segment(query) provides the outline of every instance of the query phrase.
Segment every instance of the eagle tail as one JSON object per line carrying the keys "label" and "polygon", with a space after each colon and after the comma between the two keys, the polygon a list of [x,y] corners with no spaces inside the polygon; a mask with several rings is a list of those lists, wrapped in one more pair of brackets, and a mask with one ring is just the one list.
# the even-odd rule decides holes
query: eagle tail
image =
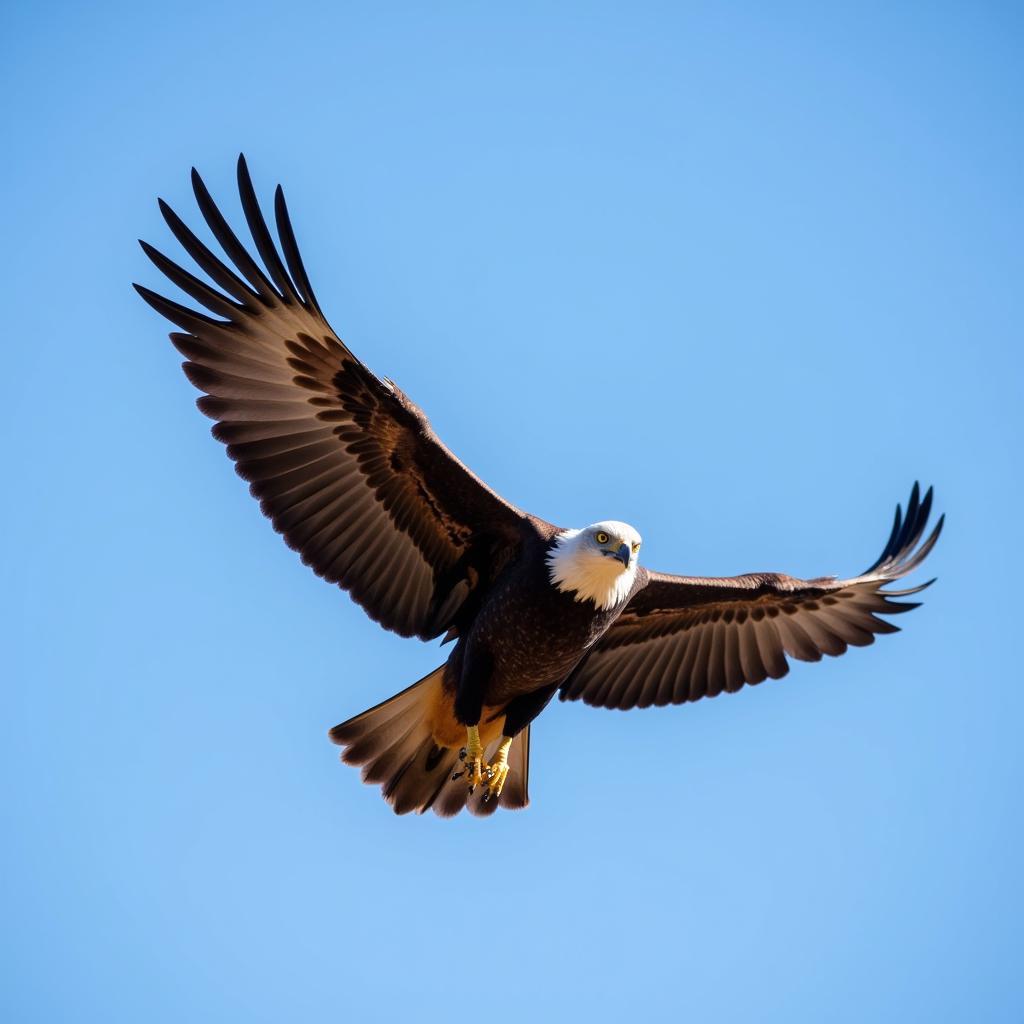
{"label": "eagle tail", "polygon": [[[459,748],[439,745],[434,739],[433,720],[435,709],[443,699],[444,665],[404,690],[332,729],[329,734],[332,741],[342,747],[341,759],[344,763],[362,767],[363,782],[381,785],[384,797],[398,814],[431,810],[443,817],[453,816],[466,807],[475,815],[490,815],[500,806],[512,809],[525,807],[528,803],[529,728],[525,729],[514,739],[509,754],[510,771],[499,799],[484,801],[486,787],[480,787],[470,796],[465,780],[452,778],[460,769]],[[493,760],[500,741],[500,735],[486,745],[485,761]]]}

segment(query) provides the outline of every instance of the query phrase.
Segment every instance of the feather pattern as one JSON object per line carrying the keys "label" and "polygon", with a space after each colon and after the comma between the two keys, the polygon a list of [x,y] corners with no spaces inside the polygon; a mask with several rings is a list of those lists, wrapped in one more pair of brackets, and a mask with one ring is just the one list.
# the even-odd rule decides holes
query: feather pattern
{"label": "feather pattern", "polygon": [[[610,520],[582,530],[563,530],[512,507],[474,475],[439,441],[424,414],[390,380],[374,375],[332,330],[313,292],[280,187],[274,194],[275,237],[261,209],[244,158],[238,158],[237,184],[252,249],[235,234],[194,168],[191,183],[199,210],[223,255],[213,252],[162,199],[159,206],[169,229],[205,279],[143,241],[142,248],[159,272],[196,307],[136,285],[141,296],[179,329],[170,334],[219,441],[278,532],[316,574],[348,591],[373,619],[400,635],[458,640],[447,664],[408,689],[332,730],[347,763],[362,765],[364,780],[378,784],[397,812],[492,814],[497,806],[520,808],[528,803],[529,724],[560,684],[561,698],[622,709],[693,701],[786,675],[791,658],[814,662],[898,629],[888,618],[918,606],[905,600],[934,582],[894,590],[892,584],[918,568],[938,539],[943,519],[925,539],[933,498],[915,484],[905,511],[897,506],[891,533],[878,559],[857,578],[800,580],[772,572],[717,579],[651,573],[635,562],[641,539],[632,527]],[[483,706],[498,709],[486,720],[485,760],[493,760],[503,728],[514,734],[509,753],[510,774],[499,800],[488,802],[452,778],[465,726]]]}
{"label": "feather pattern", "polygon": [[195,169],[191,179],[199,210],[231,265],[213,253],[162,200],[159,206],[171,232],[213,284],[206,283],[144,241],[142,247],[157,269],[207,312],[200,312],[137,284],[141,297],[183,331],[171,333],[172,342],[186,358],[185,374],[200,391],[199,409],[217,421],[213,430],[274,526],[317,574],[347,590],[377,622],[400,634],[430,638],[459,625],[460,611],[476,588],[485,586],[520,548],[524,532],[543,522],[514,509],[473,475],[437,438],[424,414],[393,385],[370,372],[331,329],[319,307],[301,259],[282,191],[278,187],[274,204],[280,251],[262,214],[244,158],[238,158],[238,184],[244,216],[262,267],[233,232]]}
{"label": "feather pattern", "polygon": [[810,661],[843,654],[850,646],[867,646],[876,635],[899,631],[886,617],[917,608],[917,603],[893,600],[921,592],[935,580],[896,591],[885,587],[916,569],[934,546],[941,532],[943,517],[922,543],[932,504],[932,489],[922,497],[915,482],[905,514],[898,506],[891,534],[879,558],[862,575],[849,579],[820,578],[806,581],[779,574],[763,573],[716,579],[650,573],[648,585],[633,596],[626,608],[561,687],[561,699],[579,699],[591,705],[622,709],[679,703],[734,690],[788,673],[787,657]]}

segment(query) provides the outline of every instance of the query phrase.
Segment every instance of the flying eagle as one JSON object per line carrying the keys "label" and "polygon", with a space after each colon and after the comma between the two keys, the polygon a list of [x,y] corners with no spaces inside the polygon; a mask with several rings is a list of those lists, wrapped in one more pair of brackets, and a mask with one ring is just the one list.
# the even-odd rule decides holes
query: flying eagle
{"label": "flying eagle", "polygon": [[243,157],[237,170],[242,207],[262,267],[233,232],[194,168],[191,179],[200,212],[233,267],[212,252],[161,199],[159,207],[171,231],[215,288],[142,241],[143,250],[166,277],[212,316],[135,285],[143,299],[186,333],[171,333],[189,380],[203,393],[197,403],[275,528],[317,575],[347,591],[376,622],[403,636],[456,642],[444,664],[399,694],[330,730],[344,762],[362,767],[363,780],[379,785],[397,813],[432,810],[443,816],[528,805],[529,725],[555,695],[600,707],[625,709],[696,701],[787,674],[787,656],[813,662],[898,630],[885,618],[918,606],[898,599],[917,593],[933,582],[898,590],[885,588],[918,567],[940,536],[942,518],[922,543],[932,503],[931,488],[922,498],[915,482],[904,516],[898,505],[891,534],[880,557],[859,577],[802,580],[772,572],[703,579],[655,572],[640,565],[641,536],[631,525],[609,519],[580,529],[563,529],[513,506],[476,477],[439,440],[423,412],[388,379],[376,376],[337,336],[321,311],[301,259],[280,186],[274,195],[278,246],[263,216]]}

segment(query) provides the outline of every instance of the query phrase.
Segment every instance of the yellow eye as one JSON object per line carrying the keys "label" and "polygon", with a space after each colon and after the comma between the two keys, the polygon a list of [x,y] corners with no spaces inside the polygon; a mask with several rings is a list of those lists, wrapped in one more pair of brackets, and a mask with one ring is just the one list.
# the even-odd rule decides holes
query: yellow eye
{"label": "yellow eye", "polygon": [[633,543],[632,546],[632,551],[634,554],[638,552],[640,548],[640,544],[638,543]]}
{"label": "yellow eye", "polygon": [[595,536],[596,541],[600,544],[604,544],[608,543],[609,539],[609,535],[603,531],[599,531]]}

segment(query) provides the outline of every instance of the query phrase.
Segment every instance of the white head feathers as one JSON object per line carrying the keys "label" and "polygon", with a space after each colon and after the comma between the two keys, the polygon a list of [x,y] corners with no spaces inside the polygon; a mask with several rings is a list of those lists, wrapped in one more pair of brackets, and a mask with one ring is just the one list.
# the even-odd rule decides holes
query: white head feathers
{"label": "white head feathers", "polygon": [[611,609],[627,598],[635,580],[641,537],[633,527],[619,521],[603,521],[580,530],[567,530],[558,535],[547,557],[550,580],[560,591],[572,593],[576,601],[590,600],[601,610]]}

